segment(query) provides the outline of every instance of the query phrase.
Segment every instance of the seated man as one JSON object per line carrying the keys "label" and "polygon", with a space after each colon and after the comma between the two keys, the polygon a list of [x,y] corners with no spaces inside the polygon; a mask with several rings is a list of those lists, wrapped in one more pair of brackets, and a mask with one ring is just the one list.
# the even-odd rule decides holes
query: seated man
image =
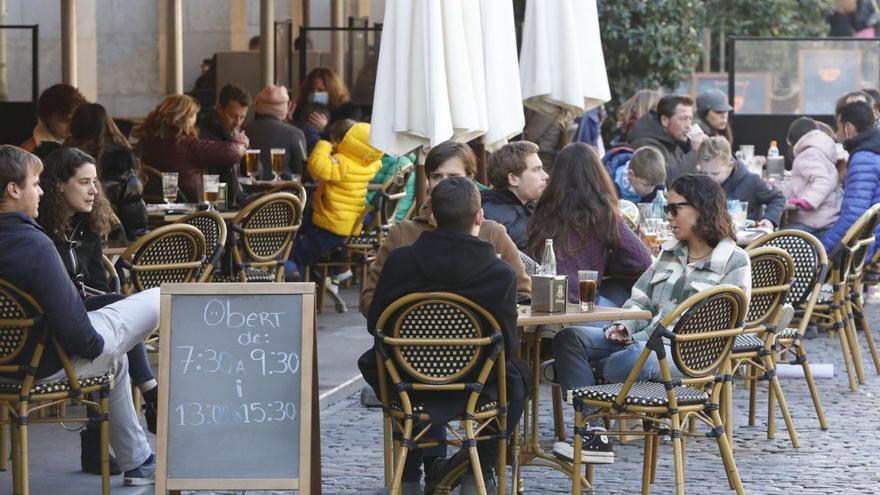
{"label": "seated man", "polygon": [[526,252],[528,223],[533,211],[534,204],[541,196],[547,184],[548,176],[538,155],[538,145],[527,141],[517,141],[506,144],[491,154],[488,160],[488,177],[495,189],[481,191],[482,205],[487,219],[494,220],[504,225],[509,235],[520,251]]}
{"label": "seated man", "polygon": [[[426,231],[411,245],[398,248],[389,255],[376,287],[376,292],[368,313],[368,330],[374,334],[378,319],[384,310],[400,297],[417,292],[448,291],[464,296],[484,308],[497,319],[503,331],[507,361],[508,406],[508,429],[511,433],[522,412],[529,382],[528,366],[517,358],[517,312],[516,273],[510,265],[498,259],[494,246],[478,238],[483,217],[477,187],[465,177],[455,177],[441,182],[432,189],[433,218],[438,226],[436,230]],[[422,396],[418,399],[424,403],[434,425],[441,425],[462,412],[469,393],[439,393],[433,396]],[[403,493],[418,493],[422,452],[417,450],[409,453],[403,475],[407,486]],[[477,444],[487,486],[494,486],[491,469],[497,458],[496,443],[490,441]],[[358,364],[364,377],[378,394],[379,387],[375,352],[372,348],[360,357]],[[497,391],[488,385],[483,391],[484,397],[495,398]],[[476,493],[465,490],[473,480],[465,480],[461,493]],[[454,462],[466,461],[466,455],[457,455]],[[433,470],[436,478],[441,475],[441,468]],[[448,462],[444,465],[450,467],[455,463]]]}
{"label": "seated man", "polygon": [[743,163],[732,159],[730,145],[726,138],[719,136],[714,136],[706,139],[698,153],[698,171],[708,175],[717,183],[721,185],[728,200],[748,201],[748,211],[747,218],[755,221],[758,226],[773,229],[779,226],[786,201],[784,194],[779,190],[767,184],[759,175],[751,173]]}
{"label": "seated man", "polygon": [[[413,220],[405,220],[393,226],[381,246],[374,261],[370,266],[367,280],[361,294],[360,311],[366,316],[375,291],[375,287],[383,268],[386,259],[392,251],[399,247],[409,245],[415,242],[423,232],[433,230],[436,225],[432,218],[431,202],[427,201]],[[446,141],[432,148],[425,159],[425,172],[428,182],[428,195],[439,182],[450,177],[466,177],[472,180],[476,173],[476,158],[468,145],[451,141]],[[484,220],[480,227],[479,238],[493,245],[500,258],[509,263],[517,272],[517,292],[520,299],[529,298],[531,294],[531,280],[525,273],[525,269],[515,245],[506,232],[503,226],[494,221]]]}
{"label": "seated man", "polygon": [[[42,164],[37,157],[15,146],[0,146],[0,277],[33,297],[43,310],[43,323],[70,356],[76,373],[81,377],[103,375],[109,368],[115,376],[115,384],[110,394],[110,442],[127,485],[153,484],[155,472],[155,457],[140,425],[133,405],[126,353],[138,343],[143,341],[158,325],[159,307],[159,289],[153,289],[136,294],[92,312],[87,311],[52,241],[35,221],[42,192],[39,182]],[[52,345],[46,348],[36,375],[39,382],[51,382],[65,379],[65,372]],[[19,364],[25,364],[31,357],[31,352],[25,351],[19,357]],[[27,349],[33,349],[38,332],[31,332]]]}

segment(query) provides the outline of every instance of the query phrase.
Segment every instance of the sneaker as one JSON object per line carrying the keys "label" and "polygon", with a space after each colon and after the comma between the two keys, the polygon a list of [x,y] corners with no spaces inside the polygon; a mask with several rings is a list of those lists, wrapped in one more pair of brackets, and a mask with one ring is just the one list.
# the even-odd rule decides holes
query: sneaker
{"label": "sneaker", "polygon": [[541,363],[541,376],[543,381],[554,385],[558,385],[559,383],[557,379],[555,367],[555,359],[551,359],[545,361]]}
{"label": "sneaker", "polygon": [[338,282],[344,282],[352,278],[353,277],[353,273],[351,269],[349,269],[345,271],[340,273],[335,277]]}
{"label": "sneaker", "polygon": [[[425,495],[432,495],[442,480],[453,470],[460,466],[469,462],[469,450],[463,447],[450,458],[437,459],[431,467],[431,471],[426,477]],[[449,488],[454,489],[462,479],[460,478],[453,482]]]}
{"label": "sneaker", "polygon": [[143,406],[144,411],[144,415],[146,422],[148,431],[153,434],[156,434],[157,430],[157,403],[154,401],[144,401]]}
{"label": "sneaker", "polygon": [[[479,494],[473,474],[468,473],[462,477],[461,486],[459,491],[459,495],[477,495]],[[486,490],[486,495],[497,495],[497,486],[493,471],[491,469],[483,472],[484,483]]]}
{"label": "sneaker", "polygon": [[336,281],[334,277],[326,277],[325,290],[334,302],[336,313],[345,313],[347,310],[347,305],[341,298],[339,295],[339,288],[338,281]]}
{"label": "sneaker", "polygon": [[782,329],[786,329],[791,322],[795,314],[795,310],[791,304],[786,303],[783,307],[777,328]]}
{"label": "sneaker", "polygon": [[148,459],[140,466],[132,470],[126,471],[123,476],[124,486],[137,486],[150,485],[155,483],[156,460],[155,455],[151,453]]}
{"label": "sneaker", "polygon": [[375,408],[382,407],[382,403],[380,399],[376,394],[373,389],[369,386],[365,386],[361,388],[360,397],[360,401],[362,406],[370,408]]}
{"label": "sneaker", "polygon": [[[605,432],[605,428],[591,426],[589,432],[584,437],[582,443],[582,463],[591,464],[609,464],[614,462],[614,455],[612,447]],[[565,442],[556,442],[553,447],[553,454],[564,460],[573,461],[574,455],[574,450],[573,446]]]}
{"label": "sneaker", "polygon": [[[80,432],[81,442],[81,470],[86,473],[97,475],[101,475],[100,446],[100,430],[97,427],[93,428],[87,428]],[[111,475],[117,475],[121,473],[118,463],[114,456],[110,453],[109,458],[109,471]]]}
{"label": "sneaker", "polygon": [[[420,482],[410,481],[403,481],[401,484],[401,495],[423,495],[422,488]],[[377,493],[380,495],[387,495],[391,493],[390,488],[385,487]]]}

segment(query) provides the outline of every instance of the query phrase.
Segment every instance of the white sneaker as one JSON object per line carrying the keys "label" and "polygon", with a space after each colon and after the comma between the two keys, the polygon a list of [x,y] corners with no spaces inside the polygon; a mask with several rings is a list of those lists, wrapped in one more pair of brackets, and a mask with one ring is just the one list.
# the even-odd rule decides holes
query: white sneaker
{"label": "white sneaker", "polygon": [[353,273],[351,269],[349,269],[344,272],[340,273],[339,274],[335,276],[336,280],[341,283],[353,277]]}

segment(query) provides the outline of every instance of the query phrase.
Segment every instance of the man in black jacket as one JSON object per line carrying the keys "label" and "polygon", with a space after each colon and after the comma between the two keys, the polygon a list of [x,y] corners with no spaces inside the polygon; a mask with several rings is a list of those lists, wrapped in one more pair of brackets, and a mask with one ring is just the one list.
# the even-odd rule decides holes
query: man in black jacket
{"label": "man in black jacket", "polygon": [[[477,188],[471,180],[463,177],[452,177],[442,181],[432,190],[431,199],[437,230],[423,232],[415,243],[392,251],[384,265],[367,318],[368,331],[375,334],[377,321],[384,310],[400,297],[416,292],[448,291],[464,296],[484,308],[497,319],[503,332],[507,364],[508,428],[511,433],[521,414],[530,383],[528,366],[517,358],[517,316],[516,273],[510,265],[499,259],[493,246],[477,237],[483,218]],[[463,412],[467,394],[439,393],[419,397],[437,427],[432,433],[443,434],[442,424]],[[364,377],[378,394],[379,386],[374,351],[370,349],[357,362]],[[408,461],[403,475],[410,492],[418,489],[420,452],[414,451],[408,455]],[[493,442],[480,442],[481,464],[489,472],[497,456]],[[489,400],[496,398],[498,392],[488,385],[482,394]],[[427,470],[428,460],[431,453],[425,452]],[[443,455],[445,448],[433,455]],[[460,455],[456,460],[467,459]]]}
{"label": "man in black jacket", "polygon": [[[52,241],[35,221],[42,192],[38,181],[43,166],[37,157],[17,147],[5,145],[0,147],[0,278],[32,296],[42,309],[42,321],[72,359],[75,372],[81,377],[98,376],[111,369],[115,377],[115,384],[110,394],[110,440],[126,485],[152,484],[155,472],[155,458],[139,423],[133,406],[126,354],[135,344],[144,340],[158,325],[159,305],[159,290],[153,289],[139,293],[95,311],[88,313]],[[46,348],[36,374],[38,381],[52,382],[66,379],[65,373],[52,345]],[[37,332],[32,332],[18,363],[26,365],[33,353]]]}
{"label": "man in black jacket", "polygon": [[[251,98],[247,90],[236,84],[227,84],[219,91],[218,100],[213,110],[204,115],[198,122],[199,138],[209,140],[239,143],[246,148],[250,147],[249,139],[241,129],[245,119],[251,102]],[[227,184],[228,200],[230,204],[240,204],[240,196],[243,196],[238,179],[239,173],[239,166],[230,168],[224,166],[218,170],[209,170],[209,173],[215,173],[220,175],[220,181]]]}
{"label": "man in black jacket", "polygon": [[485,217],[504,225],[509,235],[520,251],[526,251],[528,222],[533,212],[534,203],[540,198],[547,184],[548,175],[544,170],[538,154],[538,145],[528,141],[517,141],[506,144],[491,154],[488,160],[488,179],[495,189],[482,191],[482,205]]}

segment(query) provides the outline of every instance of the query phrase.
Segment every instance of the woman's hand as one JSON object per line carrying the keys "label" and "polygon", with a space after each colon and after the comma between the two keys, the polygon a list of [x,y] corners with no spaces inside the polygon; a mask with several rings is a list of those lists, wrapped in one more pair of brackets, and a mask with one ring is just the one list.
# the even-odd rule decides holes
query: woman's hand
{"label": "woman's hand", "polygon": [[316,128],[319,132],[323,132],[328,123],[328,119],[326,115],[320,112],[311,112],[307,118],[307,121]]}
{"label": "woman's hand", "polygon": [[626,328],[620,324],[612,324],[604,330],[606,339],[611,342],[622,345],[628,345],[632,343],[632,339],[628,335]]}

